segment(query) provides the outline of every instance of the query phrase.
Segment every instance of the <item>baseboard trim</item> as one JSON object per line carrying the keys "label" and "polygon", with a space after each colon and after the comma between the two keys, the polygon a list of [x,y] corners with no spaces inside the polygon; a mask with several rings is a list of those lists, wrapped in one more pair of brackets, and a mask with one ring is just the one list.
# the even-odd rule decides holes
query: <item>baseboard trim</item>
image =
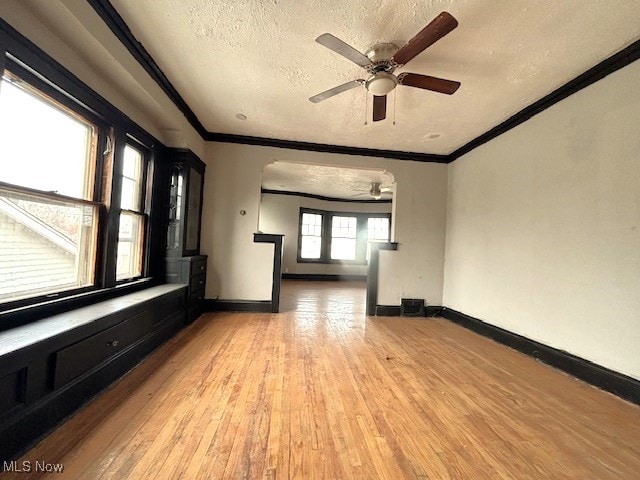
{"label": "baseboard trim", "polygon": [[282,274],[282,279],[293,280],[325,281],[360,281],[364,282],[368,279],[366,275],[345,275],[323,274],[309,274],[287,273]]}
{"label": "baseboard trim", "polygon": [[375,310],[375,316],[400,316],[401,310],[401,306],[385,305],[376,305]]}
{"label": "baseboard trim", "polygon": [[601,389],[640,405],[640,381],[566,352],[543,344],[487,323],[458,311],[444,307],[441,316],[461,326],[548,364]]}
{"label": "baseboard trim", "polygon": [[221,300],[205,299],[203,303],[203,308],[205,312],[265,312],[272,313],[272,302],[270,301],[233,300]]}
{"label": "baseboard trim", "polygon": [[[376,305],[375,314],[377,316],[401,316],[401,306],[385,305]],[[430,317],[441,316],[443,310],[443,306],[425,306],[425,313],[424,317]]]}

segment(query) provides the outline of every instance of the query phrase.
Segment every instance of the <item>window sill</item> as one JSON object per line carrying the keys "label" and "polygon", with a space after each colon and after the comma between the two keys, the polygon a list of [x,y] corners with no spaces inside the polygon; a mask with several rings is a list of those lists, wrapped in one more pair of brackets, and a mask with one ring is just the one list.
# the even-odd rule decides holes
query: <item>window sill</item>
{"label": "window sill", "polygon": [[112,316],[135,306],[175,291],[186,288],[182,285],[175,285],[167,284],[146,289],[123,296],[101,301],[75,309],[71,313],[55,314],[42,318],[34,322],[0,332],[0,358],[6,359],[6,356],[74,330],[84,328],[107,316]]}
{"label": "window sill", "polygon": [[120,284],[110,288],[95,290],[46,301],[9,310],[0,313],[0,331],[6,330],[38,320],[47,317],[68,311],[88,306],[102,301],[111,299],[128,293],[132,293],[159,284],[153,277],[146,277],[138,280]]}

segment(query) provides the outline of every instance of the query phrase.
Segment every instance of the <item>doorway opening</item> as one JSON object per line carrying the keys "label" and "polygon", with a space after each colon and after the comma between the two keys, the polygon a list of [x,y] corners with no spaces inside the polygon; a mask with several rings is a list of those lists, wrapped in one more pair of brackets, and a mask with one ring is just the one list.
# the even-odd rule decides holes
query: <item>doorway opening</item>
{"label": "doorway opening", "polygon": [[261,233],[284,235],[280,311],[303,310],[313,308],[327,311],[339,309],[338,304],[342,303],[356,313],[365,310],[367,279],[367,266],[372,242],[391,242],[393,237],[394,200],[397,186],[393,175],[384,169],[324,165],[277,161],[264,167],[262,176],[258,228]]}

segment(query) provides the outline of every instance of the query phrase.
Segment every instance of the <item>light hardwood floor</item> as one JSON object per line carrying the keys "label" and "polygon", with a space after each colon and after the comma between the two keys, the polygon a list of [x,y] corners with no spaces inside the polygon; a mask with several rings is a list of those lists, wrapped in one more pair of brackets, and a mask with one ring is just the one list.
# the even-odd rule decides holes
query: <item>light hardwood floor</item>
{"label": "light hardwood floor", "polygon": [[222,313],[205,315],[149,357],[144,362],[28,452],[22,459],[64,463],[64,475],[51,478],[184,479],[288,478],[317,479],[359,478],[484,479],[504,478],[525,479],[640,479],[640,408],[442,319],[365,317],[363,284],[338,283],[284,282],[281,314]]}

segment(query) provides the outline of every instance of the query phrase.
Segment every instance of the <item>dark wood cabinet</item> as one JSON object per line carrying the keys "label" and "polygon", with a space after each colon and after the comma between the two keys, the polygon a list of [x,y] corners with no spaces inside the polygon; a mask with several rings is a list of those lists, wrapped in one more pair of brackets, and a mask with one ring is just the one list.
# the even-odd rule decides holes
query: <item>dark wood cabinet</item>
{"label": "dark wood cabinet", "polygon": [[168,200],[167,257],[182,257],[200,255],[200,236],[205,165],[194,153],[187,149],[168,149],[169,161],[169,191],[167,195]]}
{"label": "dark wood cabinet", "polygon": [[191,150],[181,149],[169,149],[169,169],[168,216],[166,268],[166,282],[171,283],[180,283],[188,286],[187,301],[187,321],[192,322],[202,313],[205,293],[207,256],[200,254],[200,237],[205,165]]}
{"label": "dark wood cabinet", "polygon": [[185,324],[187,289],[180,285],[160,285],[35,321],[0,333],[0,461],[13,458],[87,401],[131,369],[150,352],[177,333]]}
{"label": "dark wood cabinet", "polygon": [[168,283],[178,283],[187,285],[187,321],[191,322],[197,318],[203,311],[206,281],[207,256],[202,255],[188,257],[174,258],[167,258],[167,270],[166,279]]}

